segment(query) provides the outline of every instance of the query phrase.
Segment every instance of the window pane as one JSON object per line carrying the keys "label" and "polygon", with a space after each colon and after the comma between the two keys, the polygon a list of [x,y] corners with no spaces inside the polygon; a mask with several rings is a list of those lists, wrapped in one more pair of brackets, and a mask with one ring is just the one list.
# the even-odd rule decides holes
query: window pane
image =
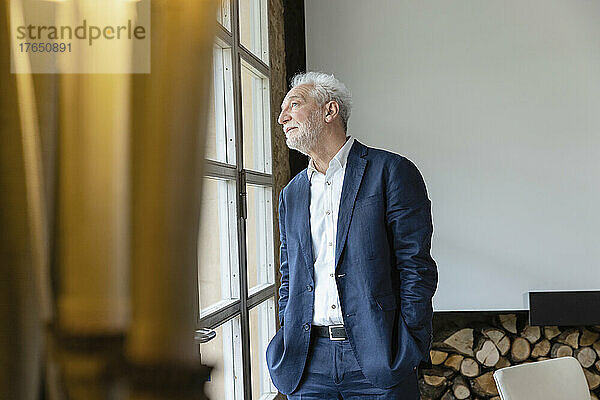
{"label": "window pane", "polygon": [[274,300],[272,297],[249,311],[250,328],[251,375],[252,395],[252,399],[257,399],[266,394],[278,392],[272,383],[270,377],[267,367],[265,353],[269,342],[275,333],[275,313]]}
{"label": "window pane", "polygon": [[246,223],[247,241],[247,265],[248,287],[249,291],[254,287],[263,284],[274,283],[273,252],[273,232],[271,188],[253,185],[247,185],[247,210],[248,210]]}
{"label": "window pane", "polygon": [[239,18],[240,40],[241,44],[264,62],[268,64],[268,51],[267,18],[267,4],[266,0],[239,0]]}
{"label": "window pane", "polygon": [[215,329],[217,336],[209,342],[200,345],[201,358],[202,364],[207,365],[213,368],[209,380],[204,387],[208,398],[230,400],[239,399],[243,399],[243,387],[242,370],[240,316],[238,316]]}
{"label": "window pane", "polygon": [[241,67],[242,105],[243,129],[243,156],[244,168],[262,172],[271,173],[271,150],[269,110],[269,86],[268,79],[263,76],[242,60]]}
{"label": "window pane", "polygon": [[230,4],[230,0],[221,0],[217,11],[217,21],[224,27],[229,31],[231,31]]}
{"label": "window pane", "polygon": [[237,249],[237,236],[235,210],[235,182],[215,179],[205,178],[202,191],[201,218],[198,248],[198,257],[199,261],[198,276],[200,307],[203,314],[218,306],[221,301],[239,298],[239,289]]}
{"label": "window pane", "polygon": [[233,125],[233,100],[232,79],[231,56],[231,49],[215,44],[213,51],[213,83],[210,88],[209,114],[206,139],[206,158],[231,164],[235,164],[235,145]]}

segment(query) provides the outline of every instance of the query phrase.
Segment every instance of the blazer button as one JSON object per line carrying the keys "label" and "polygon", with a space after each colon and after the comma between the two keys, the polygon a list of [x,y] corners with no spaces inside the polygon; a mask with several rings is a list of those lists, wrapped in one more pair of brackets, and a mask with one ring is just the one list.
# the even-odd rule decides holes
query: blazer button
{"label": "blazer button", "polygon": [[313,289],[314,288],[310,285],[307,285],[306,288],[307,291],[311,292]]}
{"label": "blazer button", "polygon": [[306,331],[309,331],[310,327],[311,326],[307,323],[303,325],[303,329]]}

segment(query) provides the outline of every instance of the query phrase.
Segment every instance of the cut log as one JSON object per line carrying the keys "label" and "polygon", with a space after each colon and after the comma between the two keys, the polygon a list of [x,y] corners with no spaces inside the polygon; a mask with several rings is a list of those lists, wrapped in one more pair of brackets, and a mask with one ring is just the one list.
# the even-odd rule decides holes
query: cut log
{"label": "cut log", "polygon": [[536,358],[548,355],[549,351],[550,351],[551,345],[550,341],[547,339],[543,339],[534,346],[531,356],[535,358]]}
{"label": "cut log", "polygon": [[495,344],[501,355],[506,355],[510,348],[510,339],[503,330],[492,328],[490,329],[486,329],[482,330],[483,335],[489,338]]}
{"label": "cut log", "polygon": [[473,356],[473,347],[474,343],[473,334],[473,329],[469,328],[465,328],[458,331],[443,341],[444,344],[450,347],[460,353],[469,356]]}
{"label": "cut log", "polygon": [[444,366],[448,367],[455,371],[459,371],[461,363],[464,358],[464,356],[457,354],[453,354],[448,357],[444,363]]}
{"label": "cut log", "polygon": [[596,342],[600,336],[600,333],[590,331],[586,329],[583,329],[583,332],[580,338],[579,345],[582,346],[589,346]]}
{"label": "cut log", "polygon": [[474,359],[470,358],[466,358],[462,361],[460,369],[461,374],[467,377],[472,378],[478,376],[480,372],[480,368],[479,365]]}
{"label": "cut log", "polygon": [[472,382],[472,389],[477,395],[485,397],[493,396],[498,395],[497,387],[493,378],[493,371],[490,371],[476,378]]}
{"label": "cut log", "polygon": [[493,396],[495,397],[491,397],[490,400],[501,400],[501,397],[499,396]]}
{"label": "cut log", "polygon": [[550,340],[559,335],[561,332],[557,326],[545,326],[544,329],[544,335],[546,338]]}
{"label": "cut log", "polygon": [[503,315],[499,315],[500,324],[508,331],[515,334],[517,333],[516,323],[517,319],[515,314],[501,314]]}
{"label": "cut log", "polygon": [[435,376],[447,378],[451,378],[455,373],[455,372],[447,368],[445,368],[441,366],[434,366],[431,368],[421,370],[423,376],[427,375],[430,376]]}
{"label": "cut log", "polygon": [[498,350],[494,343],[490,340],[482,340],[477,347],[475,356],[478,361],[483,365],[487,367],[492,367],[498,362],[500,355]]}
{"label": "cut log", "polygon": [[437,386],[427,384],[425,379],[419,379],[419,390],[421,394],[423,399],[429,398],[432,399],[438,399],[447,389],[447,381],[444,383]]}
{"label": "cut log", "polygon": [[443,363],[447,358],[448,357],[448,353],[443,351],[436,350],[432,350],[430,351],[431,363],[434,365],[439,365]]}
{"label": "cut log", "polygon": [[600,361],[597,361],[599,362],[595,362],[597,363],[595,364],[596,370],[600,372]]}
{"label": "cut log", "polygon": [[493,328],[487,328],[489,329],[484,329],[482,330],[482,334],[493,341],[496,344],[503,338],[507,335],[506,334],[505,332],[499,329]]}
{"label": "cut log", "polygon": [[464,377],[458,376],[454,381],[452,387],[452,392],[456,399],[461,400],[467,399],[470,395],[470,388],[468,383]]}
{"label": "cut log", "polygon": [[521,334],[522,337],[528,340],[531,344],[535,344],[541,337],[541,330],[539,326],[531,326],[527,325]]}
{"label": "cut log", "polygon": [[574,351],[574,356],[579,362],[583,368],[587,368],[591,367],[594,363],[596,359],[597,355],[593,349],[589,347],[583,347]]}
{"label": "cut log", "polygon": [[579,336],[580,334],[578,330],[572,329],[570,329],[563,332],[557,337],[556,342],[568,345],[572,348],[576,350],[579,346]]}
{"label": "cut log", "polygon": [[507,354],[510,349],[511,345],[510,338],[506,335],[504,338],[500,340],[500,342],[496,345],[501,355],[505,356]]}
{"label": "cut log", "polygon": [[590,400],[598,400],[598,397],[592,392],[590,392]]}
{"label": "cut log", "polygon": [[516,362],[521,362],[525,360],[529,357],[531,353],[531,349],[529,341],[521,337],[517,337],[513,342],[511,348],[511,359]]}
{"label": "cut log", "polygon": [[452,390],[448,390],[440,399],[441,400],[456,400],[456,398],[453,394]]}
{"label": "cut log", "polygon": [[593,348],[597,353],[600,358],[600,341],[596,341],[592,346]]}
{"label": "cut log", "polygon": [[499,369],[511,366],[511,365],[510,361],[506,358],[504,357],[500,357],[498,362],[495,366],[496,371],[498,369]]}
{"label": "cut log", "polygon": [[423,375],[424,382],[428,384],[428,385],[437,387],[438,386],[443,385],[447,382],[446,378],[442,376],[428,375]]}
{"label": "cut log", "polygon": [[556,343],[552,346],[550,354],[552,358],[556,358],[568,356],[572,356],[573,352],[572,348],[566,345],[558,343]]}
{"label": "cut log", "polygon": [[584,369],[584,373],[587,381],[589,389],[594,390],[600,386],[600,375],[597,374],[590,371],[586,369]]}

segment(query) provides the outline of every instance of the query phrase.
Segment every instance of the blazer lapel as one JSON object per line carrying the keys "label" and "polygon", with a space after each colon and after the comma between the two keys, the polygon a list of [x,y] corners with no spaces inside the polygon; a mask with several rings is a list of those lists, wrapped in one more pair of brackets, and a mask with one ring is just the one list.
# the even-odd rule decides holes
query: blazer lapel
{"label": "blazer lapel", "polygon": [[367,148],[356,140],[348,155],[339,208],[337,229],[336,242],[335,267],[337,269],[338,263],[346,242],[349,226],[358,190],[360,186],[366,165],[367,161],[364,157],[367,152]]}
{"label": "blazer lapel", "polygon": [[297,217],[294,219],[299,222],[298,228],[299,230],[300,246],[305,259],[305,263],[310,275],[314,280],[313,268],[314,270],[314,265],[310,224],[310,184],[305,169],[300,177],[298,191],[298,198],[293,200],[295,204]]}

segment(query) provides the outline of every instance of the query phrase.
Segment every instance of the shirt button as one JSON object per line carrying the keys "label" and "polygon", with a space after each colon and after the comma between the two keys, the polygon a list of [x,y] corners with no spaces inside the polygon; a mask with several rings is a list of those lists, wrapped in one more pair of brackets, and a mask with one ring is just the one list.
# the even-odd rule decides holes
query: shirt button
{"label": "shirt button", "polygon": [[336,309],[336,305],[334,303],[331,307],[332,309]]}
{"label": "shirt button", "polygon": [[334,275],[333,272],[332,274],[331,272],[330,277],[332,277],[333,279]]}
{"label": "shirt button", "polygon": [[330,215],[331,213],[330,209],[329,211],[328,209],[326,212],[326,215]]}
{"label": "shirt button", "polygon": [[327,186],[328,185],[331,185],[331,182],[330,181],[326,181]]}
{"label": "shirt button", "polygon": [[311,326],[307,323],[306,322],[303,326],[304,331],[309,331],[310,327]]}
{"label": "shirt button", "polygon": [[311,292],[313,289],[311,285],[307,285],[306,287],[307,291]]}
{"label": "shirt button", "polygon": [[328,242],[328,246],[332,246],[332,242]]}

